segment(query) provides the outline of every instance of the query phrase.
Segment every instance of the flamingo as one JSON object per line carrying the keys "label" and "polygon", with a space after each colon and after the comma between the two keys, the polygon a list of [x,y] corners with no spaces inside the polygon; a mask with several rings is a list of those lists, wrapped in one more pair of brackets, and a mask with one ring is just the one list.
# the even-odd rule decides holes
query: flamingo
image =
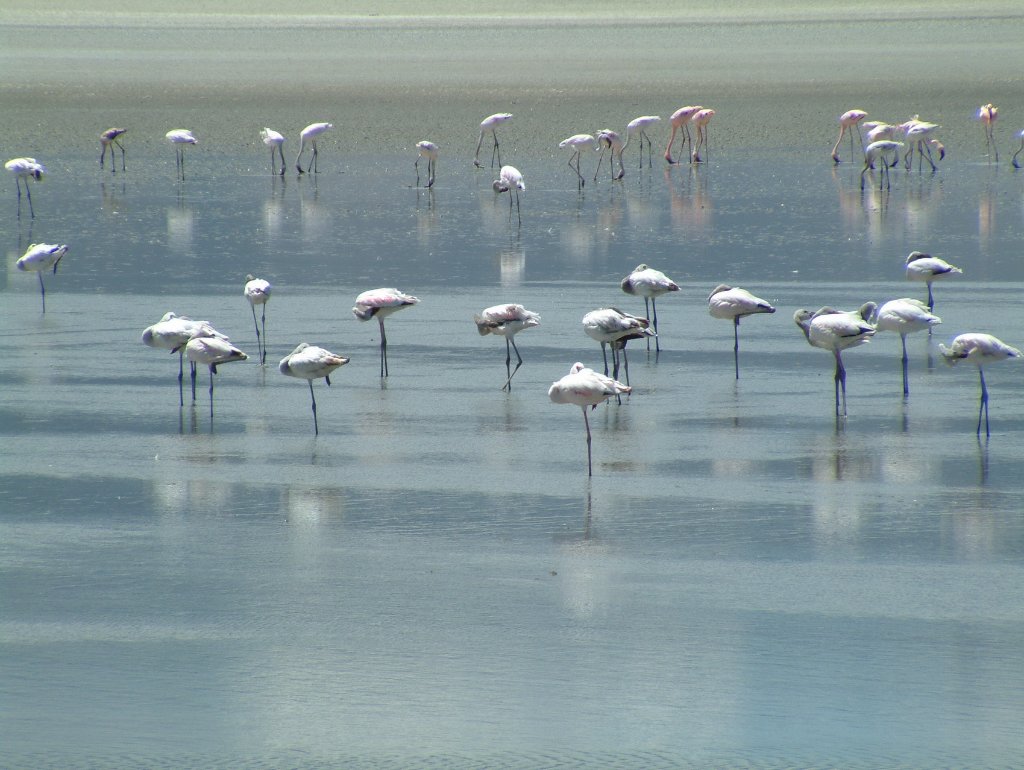
{"label": "flamingo", "polygon": [[559,404],[574,404],[582,408],[585,423],[588,460],[588,476],[592,476],[592,461],[591,448],[592,440],[587,411],[588,406],[592,409],[612,396],[631,393],[630,387],[609,377],[600,374],[577,361],[570,369],[570,373],[552,384],[549,389],[548,394],[552,402]]}
{"label": "flamingo", "polygon": [[[859,311],[847,312],[837,311],[829,307],[824,307],[815,312],[801,309],[795,312],[794,320],[803,332],[810,345],[833,352],[836,364],[835,375],[835,408],[837,417],[847,415],[846,400],[846,372],[841,357],[841,351],[864,344],[875,334],[875,328],[866,319],[871,317],[875,309],[875,303],[866,303]],[[840,389],[842,394],[842,410],[840,414]]]}
{"label": "flamingo", "polygon": [[906,297],[885,302],[875,312],[872,320],[877,330],[894,332],[900,334],[902,345],[902,358],[903,392],[905,398],[909,395],[908,376],[908,358],[906,344],[907,335],[927,329],[930,334],[932,326],[941,323],[941,319],[930,311],[924,302]]}
{"label": "flamingo", "polygon": [[509,218],[511,219],[512,208],[513,204],[513,193],[515,206],[519,221],[521,225],[521,214],[519,192],[521,190],[525,192],[526,188],[522,173],[516,168],[510,165],[506,165],[501,167],[499,178],[493,182],[493,188],[496,193],[500,193],[509,192],[510,198],[510,203]]}
{"label": "flamingo", "polygon": [[[653,323],[656,351],[660,351],[656,305],[656,298],[666,293],[679,291],[679,286],[662,272],[649,267],[645,264],[640,264],[619,283],[621,288],[626,294],[643,296],[645,303],[645,316],[648,321],[652,321],[651,309],[653,309]],[[650,339],[648,335],[647,344],[649,349]]]}
{"label": "flamingo", "polygon": [[642,169],[642,159],[644,140],[646,139],[648,147],[649,157],[649,168],[652,164],[652,155],[653,151],[651,141],[646,132],[646,130],[661,120],[660,116],[647,115],[638,117],[632,120],[627,124],[626,131],[627,136],[623,150],[627,146],[632,137],[635,135],[639,137],[640,147],[639,168]]}
{"label": "flamingo", "polygon": [[1024,149],[1024,129],[1019,132],[1020,143],[1021,142],[1020,146],[1014,154],[1012,158],[1012,163],[1015,168],[1021,168],[1021,164],[1017,160],[1018,156]]}
{"label": "flamingo", "polygon": [[978,113],[978,119],[982,122],[986,138],[986,149],[990,148],[995,160],[993,161],[998,162],[998,151],[995,143],[994,134],[994,127],[998,114],[998,108],[989,103],[980,107]]}
{"label": "flamingo", "polygon": [[[655,332],[650,327],[650,323],[647,319],[629,314],[615,308],[603,308],[586,313],[582,320],[583,329],[587,335],[601,344],[602,354],[604,361],[604,374],[608,375],[608,364],[605,346],[626,337],[637,336],[654,336]],[[613,377],[618,377],[619,364],[617,351],[622,348],[613,346]]]}
{"label": "flamingo", "polygon": [[[264,127],[260,133],[261,138],[264,144],[269,148],[272,165],[272,174],[284,175],[286,164],[283,149],[285,138],[282,134],[268,127]],[[279,173],[276,168],[277,157],[280,157],[281,167]]]}
{"label": "flamingo", "polygon": [[[839,136],[832,151],[831,157],[836,164],[840,163],[839,146],[845,133],[852,127],[856,128],[858,133],[858,138],[860,138],[860,128],[859,123],[867,116],[867,112],[859,109],[853,109],[845,112],[839,117],[840,129]],[[851,130],[850,136],[851,154],[853,153],[853,139]]]}
{"label": "flamingo", "polygon": [[419,159],[427,158],[427,171],[428,181],[426,187],[431,188],[435,180],[436,167],[439,151],[438,145],[430,141],[424,140],[417,142],[416,146],[418,153],[417,159],[414,164],[417,176],[416,185],[418,188],[420,179],[419,174],[418,167]]}
{"label": "flamingo", "polygon": [[876,161],[880,160],[882,165],[880,175],[880,182],[879,189],[881,190],[884,184],[887,190],[890,186],[889,169],[889,164],[884,157],[889,153],[898,153],[899,148],[904,147],[903,143],[889,140],[880,140],[871,143],[864,150],[864,167],[861,173],[861,190],[865,187],[864,174],[873,168]]}
{"label": "flamingo", "polygon": [[765,313],[771,314],[776,312],[776,308],[766,301],[755,296],[746,290],[741,288],[720,284],[714,288],[708,298],[709,312],[712,317],[734,321],[734,352],[735,378],[739,380],[738,352],[739,348],[738,339],[738,331],[741,318],[752,314]]}
{"label": "flamingo", "polygon": [[[194,321],[186,317],[182,317],[167,311],[157,323],[148,327],[143,331],[141,339],[145,345],[159,349],[166,349],[179,354],[179,371],[178,376],[180,405],[183,406],[183,366],[184,348],[196,330],[202,330],[204,336],[211,336],[226,340],[226,336],[218,332],[206,321]],[[195,367],[192,363],[193,402],[195,399]]]}
{"label": "flamingo", "polygon": [[330,352],[320,347],[303,342],[296,347],[291,353],[280,361],[279,371],[285,375],[308,380],[312,403],[312,409],[314,420],[314,433],[318,436],[317,409],[313,387],[313,380],[321,377],[325,379],[327,386],[331,385],[330,374],[338,368],[348,363],[350,359]]}
{"label": "flamingo", "polygon": [[[568,162],[569,167],[573,169],[576,173],[578,178],[578,189],[582,189],[585,185],[585,181],[580,171],[580,157],[583,149],[587,148],[599,151],[598,142],[592,134],[578,134],[571,136],[559,143],[559,148],[564,148],[568,147],[572,150],[572,154]],[[573,163],[574,159],[576,163],[574,167]]]}
{"label": "flamingo", "polygon": [[[523,361],[514,340],[515,335],[519,332],[540,325],[540,315],[527,309],[521,304],[505,304],[488,307],[473,317],[480,335],[495,334],[506,338],[506,363],[507,379],[501,390],[511,390],[511,379],[521,366]],[[516,368],[510,369],[511,350],[515,350],[517,361]]]}
{"label": "flamingo", "polygon": [[109,147],[110,151],[112,172],[116,173],[116,168],[113,154],[114,150],[112,145],[116,146],[120,149],[122,157],[122,171],[126,170],[125,163],[125,149],[119,140],[119,137],[126,133],[128,129],[112,127],[104,131],[100,135],[101,147],[100,166],[103,170],[105,156]]}
{"label": "flamingo", "polygon": [[306,126],[300,133],[300,143],[295,165],[299,174],[304,173],[301,164],[301,157],[304,151],[307,142],[310,144],[312,152],[311,158],[306,170],[307,173],[312,169],[313,173],[318,173],[318,151],[317,142],[320,135],[333,128],[333,124],[326,122],[318,122]]}
{"label": "flamingo", "polygon": [[68,250],[68,245],[48,244],[30,244],[24,255],[17,260],[16,265],[18,270],[37,273],[42,297],[42,311],[45,315],[45,290],[42,273],[52,267],[52,274],[56,274],[59,263]]}
{"label": "flamingo", "polygon": [[1018,358],[1022,356],[1022,351],[1006,344],[992,335],[981,333],[965,333],[956,337],[948,348],[940,343],[940,351],[947,362],[952,366],[963,359],[978,366],[981,390],[977,431],[979,438],[983,410],[985,419],[986,437],[990,436],[988,406],[988,394],[982,366],[1009,358]]}
{"label": "flamingo", "polygon": [[174,129],[167,132],[165,136],[172,145],[174,145],[176,153],[176,166],[178,175],[181,180],[185,179],[184,166],[184,147],[187,145],[194,145],[199,142],[193,135],[190,130],[184,129]]}
{"label": "flamingo", "polygon": [[689,143],[692,149],[692,137],[689,130],[689,125],[692,119],[692,116],[704,108],[698,105],[683,106],[670,116],[671,132],[664,156],[666,161],[670,164],[676,164],[672,157],[672,146],[677,132],[681,129],[684,133],[680,147],[680,153],[682,153],[683,148]]}
{"label": "flamingo", "polygon": [[388,376],[387,357],[387,341],[384,326],[384,319],[389,315],[401,309],[418,303],[419,299],[393,288],[381,288],[363,292],[357,297],[352,311],[356,318],[362,321],[366,321],[375,316],[378,320],[381,338],[380,343],[380,374],[382,378]]}
{"label": "flamingo", "polygon": [[[257,279],[249,273],[246,278],[243,292],[251,307],[255,326],[258,345],[258,353],[261,365],[265,365],[266,357],[265,312],[266,305],[270,298],[272,290],[271,284],[263,279]],[[256,305],[261,305],[261,322],[257,325],[255,309]],[[261,338],[260,324],[263,328],[263,333]]]}
{"label": "flamingo", "polygon": [[[217,366],[224,363],[247,360],[248,356],[242,351],[233,345],[222,335],[211,334],[212,329],[201,327],[194,330],[189,340],[185,346],[185,355],[192,364],[206,364],[209,369],[209,377],[210,413],[212,418],[213,410],[214,376],[217,371]],[[193,368],[193,399],[195,390],[195,372]]]}
{"label": "flamingo", "polygon": [[708,147],[707,136],[707,127],[710,121],[715,116],[715,110],[706,108],[700,110],[692,116],[691,121],[697,130],[697,141],[696,146],[692,145],[691,162],[696,163],[702,162],[699,153],[701,146]]}
{"label": "flamingo", "polygon": [[923,121],[916,118],[901,124],[909,148],[904,158],[905,166],[909,171],[912,167],[913,155],[915,148],[919,156],[919,172],[922,167],[921,159],[927,159],[933,172],[937,169],[932,157],[930,145],[935,144],[939,151],[939,159],[943,160],[945,153],[944,146],[931,135],[941,127],[936,124]]}
{"label": "flamingo", "polygon": [[[610,129],[601,129],[596,136],[600,155],[594,179],[596,181],[604,155],[605,150],[610,150],[609,166],[612,180],[618,180],[623,178],[625,173],[623,158],[623,153],[626,143],[617,132]],[[614,169],[614,161],[618,157],[620,172],[616,175]]]}
{"label": "flamingo", "polygon": [[511,113],[496,113],[485,118],[480,124],[480,131],[478,143],[474,160],[475,167],[482,168],[482,164],[478,160],[484,136],[489,133],[492,137],[493,141],[491,165],[492,169],[495,164],[495,153],[497,156],[497,161],[500,168],[501,165],[500,150],[497,134],[497,128],[511,120],[513,116]]}
{"label": "flamingo", "polygon": [[31,218],[35,218],[29,186],[29,179],[41,180],[46,171],[45,167],[33,158],[27,157],[21,157],[9,160],[5,164],[5,169],[14,175],[16,183],[18,206],[18,215],[20,219],[21,187],[22,180],[24,180],[25,191],[29,202]]}
{"label": "flamingo", "polygon": [[928,292],[927,308],[931,313],[934,309],[932,284],[935,280],[964,272],[960,268],[952,265],[944,260],[919,251],[913,251],[906,257],[906,276],[908,280],[926,281]]}

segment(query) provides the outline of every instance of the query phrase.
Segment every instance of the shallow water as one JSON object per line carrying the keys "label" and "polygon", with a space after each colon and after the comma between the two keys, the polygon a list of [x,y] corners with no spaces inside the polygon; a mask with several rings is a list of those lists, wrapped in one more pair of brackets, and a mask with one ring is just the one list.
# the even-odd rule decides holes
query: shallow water
{"label": "shallow water", "polygon": [[[630,147],[625,180],[589,179],[583,195],[553,145],[574,131],[572,97],[523,89],[503,149],[526,174],[522,227],[510,222],[507,198],[491,192],[492,173],[471,168],[476,122],[492,109],[471,93],[444,102],[464,77],[462,68],[426,45],[439,80],[424,91],[393,83],[381,97],[356,96],[382,117],[356,133],[346,113],[321,147],[320,175],[274,179],[255,133],[265,120],[292,137],[305,121],[288,114],[297,99],[274,89],[263,103],[216,80],[182,116],[187,87],[133,105],[107,91],[91,106],[71,85],[41,86],[37,75],[2,91],[15,129],[52,172],[33,192],[36,220],[16,219],[14,195],[1,202],[6,270],[0,273],[0,430],[9,446],[0,469],[0,712],[6,767],[261,766],[1008,767],[1021,755],[1024,528],[1018,498],[1024,455],[1024,402],[1014,361],[990,367],[992,438],[976,438],[978,374],[943,364],[936,345],[970,329],[1024,344],[1016,305],[1023,290],[1021,172],[986,160],[970,115],[987,55],[941,98],[964,109],[945,137],[950,153],[937,174],[893,171],[891,192],[860,191],[858,164],[828,161],[840,102],[764,151],[755,137],[718,114],[708,164],[639,170]],[[941,327],[910,339],[911,398],[901,399],[898,339],[884,334],[847,355],[849,418],[834,418],[831,356],[809,347],[791,320],[793,310],[925,294],[902,277],[905,254],[920,247],[965,269],[934,289]],[[600,351],[578,326],[584,312],[607,304],[642,311],[617,282],[642,260],[663,269],[684,287],[660,301],[661,355],[630,343],[631,397],[591,412],[595,476],[588,480],[580,412],[550,403],[545,391],[576,359],[600,367]],[[249,361],[219,367],[211,415],[207,372],[199,372],[197,401],[179,409],[174,357],[139,344],[140,331],[168,310],[208,319],[254,357],[254,322],[240,290],[249,271],[275,284],[267,315],[268,367]],[[502,341],[475,334],[472,313],[501,301],[517,301],[542,314],[542,326],[517,338],[525,361],[505,395]],[[353,357],[317,394],[320,436],[313,437],[308,387],[276,372],[276,361],[305,340]],[[745,320],[740,331],[741,381],[733,380],[732,328],[706,314],[706,294],[720,281],[742,285],[777,305],[779,313]],[[443,147],[436,188],[416,190],[412,153],[394,125],[414,90]],[[378,328],[349,314],[359,291],[394,284],[422,301],[387,320],[391,377],[378,378]],[[109,106],[129,118],[127,172],[99,172],[94,138]],[[30,241],[67,241],[72,250],[47,282],[45,316],[36,279],[13,268]],[[179,183],[162,132],[186,123],[201,136]],[[734,112],[752,115],[766,102],[732,71]],[[121,72],[134,95],[160,79],[128,68]],[[620,106],[621,120],[674,105]],[[909,79],[887,97],[895,103],[915,92]],[[958,22],[961,40],[989,24]],[[772,87],[796,105],[803,88]],[[627,86],[620,78],[597,113]]]}

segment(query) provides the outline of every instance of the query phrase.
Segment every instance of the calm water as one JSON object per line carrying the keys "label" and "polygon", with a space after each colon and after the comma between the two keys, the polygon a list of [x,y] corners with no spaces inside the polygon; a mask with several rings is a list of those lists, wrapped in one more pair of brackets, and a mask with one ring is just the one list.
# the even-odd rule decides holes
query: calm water
{"label": "calm water", "polygon": [[[894,171],[892,192],[860,191],[857,163],[830,164],[836,113],[855,105],[896,120],[920,94],[902,77],[876,99],[838,73],[827,83],[794,64],[803,81],[758,90],[728,53],[840,32],[863,47],[888,45],[874,23],[710,26],[726,45],[706,62],[724,93],[707,165],[638,170],[632,146],[623,182],[588,181],[581,195],[555,144],[567,135],[679,107],[665,74],[655,79],[650,100],[624,97],[634,84],[620,73],[602,96],[602,72],[551,75],[560,88],[577,78],[585,95],[539,87],[556,29],[538,22],[500,29],[527,49],[520,64],[535,79],[504,96],[477,92],[498,70],[485,52],[493,24],[415,25],[424,49],[412,83],[380,77],[365,91],[312,78],[325,107],[310,107],[281,84],[331,42],[360,42],[346,67],[371,72],[376,29],[320,31],[290,59],[282,42],[300,33],[251,25],[202,38],[199,53],[224,67],[167,89],[160,57],[182,56],[185,31],[160,21],[112,46],[124,65],[93,95],[79,89],[98,27],[57,28],[72,41],[50,69],[16,44],[21,76],[0,92],[11,124],[4,156],[35,154],[53,173],[33,190],[37,219],[17,218],[13,190],[0,200],[5,269],[0,275],[0,596],[0,727],[3,767],[596,767],[1012,767],[1024,752],[1024,532],[1019,501],[1024,462],[1024,394],[1014,361],[988,370],[993,436],[976,439],[978,374],[943,364],[936,345],[964,331],[987,331],[1022,346],[1022,176],[1008,164],[1018,104],[1002,101],[1001,165],[987,163],[972,112],[1008,86],[991,77],[1023,25],[1019,14],[998,21],[921,17],[906,43],[928,50],[928,35],[958,46],[991,31],[994,46],[919,110],[942,121],[949,155],[935,175]],[[965,275],[936,285],[936,334],[910,338],[911,399],[901,399],[898,338],[883,334],[848,355],[849,419],[834,419],[831,356],[809,347],[791,320],[793,310],[925,294],[903,279],[903,257],[916,248],[960,264]],[[661,356],[631,347],[632,397],[592,412],[594,476],[588,480],[580,410],[551,404],[545,390],[577,360],[599,367],[600,351],[578,324],[585,311],[610,304],[641,312],[617,284],[640,261],[666,270],[684,289],[660,301]],[[249,271],[271,280],[268,367],[249,361],[220,367],[211,416],[207,372],[200,372],[196,404],[178,408],[175,357],[139,344],[140,331],[168,310],[209,320],[255,357],[253,318],[240,290]],[[527,177],[520,228],[471,161],[479,119],[502,108],[516,113],[501,147]],[[321,118],[339,126],[322,144],[319,176],[272,178],[257,129],[266,123],[287,133],[290,166],[298,128]],[[503,300],[541,312],[543,325],[518,337],[525,363],[505,395],[502,340],[477,336],[472,313]],[[313,437],[308,387],[276,372],[276,361],[304,340],[352,357],[317,393],[321,434]],[[741,325],[741,381],[732,379],[732,328],[706,314],[706,295],[720,281],[745,286],[780,308]],[[378,331],[349,313],[360,290],[394,284],[422,301],[388,320],[390,378],[378,379]],[[592,43],[616,35],[639,70],[650,34],[668,39],[674,29],[595,26],[564,38],[564,60],[579,63]],[[223,81],[245,67],[254,29],[284,66],[265,97]],[[13,267],[30,241],[67,242],[72,249],[48,285],[44,316],[36,278]],[[129,124],[127,173],[99,172],[95,134],[112,123]],[[435,190],[415,190],[411,143],[429,135],[444,148]],[[184,124],[200,135],[180,184],[162,132]],[[790,133],[751,128],[768,102],[805,116]],[[454,63],[439,41],[474,41]],[[390,44],[413,34],[398,22],[385,24]],[[930,88],[926,66],[907,65]]]}

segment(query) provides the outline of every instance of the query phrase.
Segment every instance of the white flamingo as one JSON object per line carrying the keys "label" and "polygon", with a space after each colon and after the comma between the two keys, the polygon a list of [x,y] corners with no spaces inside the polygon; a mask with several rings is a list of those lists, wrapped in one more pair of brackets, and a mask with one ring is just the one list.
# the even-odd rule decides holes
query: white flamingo
{"label": "white flamingo", "polygon": [[418,298],[404,293],[394,288],[380,288],[363,292],[357,297],[352,311],[356,318],[363,322],[375,317],[378,321],[380,330],[380,377],[388,377],[387,354],[387,341],[384,325],[384,319],[389,315],[419,302]]}
{"label": "white flamingo", "polygon": [[513,116],[511,113],[496,113],[485,118],[480,124],[480,131],[478,143],[474,160],[474,165],[478,168],[482,168],[482,164],[479,161],[479,155],[485,134],[490,134],[493,140],[491,167],[495,167],[495,155],[497,155],[497,163],[500,168],[501,164],[500,151],[497,133],[497,128],[503,125],[511,120]]}
{"label": "white flamingo", "polygon": [[[217,371],[217,366],[224,363],[247,360],[248,356],[242,351],[230,343],[223,335],[217,336],[208,328],[199,328],[194,330],[191,337],[185,346],[185,355],[191,363],[207,365],[209,370],[209,378],[210,414],[213,415],[214,376]],[[193,383],[193,401],[195,390],[195,369],[192,373]]]}
{"label": "white flamingo", "polygon": [[927,305],[929,311],[934,311],[934,303],[932,285],[935,280],[962,273],[961,269],[948,263],[944,260],[919,251],[913,251],[906,257],[906,276],[908,280],[924,281],[927,285],[928,296]]}
{"label": "white flamingo", "polygon": [[977,429],[976,433],[980,436],[982,415],[984,411],[986,437],[990,436],[988,404],[988,393],[983,370],[984,365],[1011,358],[1018,358],[1022,356],[1021,350],[1008,345],[992,335],[981,333],[966,333],[956,337],[948,348],[940,343],[939,348],[946,361],[951,365],[963,360],[974,364],[978,367],[981,391]]}
{"label": "white flamingo", "polygon": [[420,179],[418,167],[419,160],[426,158],[427,162],[427,171],[428,181],[426,185],[427,188],[431,188],[435,180],[436,167],[439,153],[439,149],[438,145],[430,141],[425,140],[417,142],[416,147],[418,155],[414,165],[417,177],[415,186],[419,187]]}
{"label": "white flamingo", "polygon": [[998,108],[989,103],[980,107],[978,113],[978,119],[982,122],[986,138],[986,149],[991,151],[994,161],[998,163],[998,151],[995,143],[994,134],[994,128],[998,115]]}
{"label": "white flamingo", "polygon": [[626,129],[626,141],[623,149],[628,145],[633,136],[638,136],[640,144],[639,167],[642,170],[642,160],[644,141],[646,140],[648,148],[649,158],[649,168],[652,164],[652,156],[653,152],[652,143],[647,133],[648,129],[661,120],[660,116],[646,115],[635,118],[628,123]]}
{"label": "white flamingo", "polygon": [[45,315],[45,289],[43,279],[43,272],[52,268],[52,274],[56,274],[60,261],[68,250],[68,245],[48,244],[31,244],[22,257],[17,260],[16,265],[18,270],[29,272],[36,272],[38,277],[42,300],[42,311]]}
{"label": "white flamingo", "polygon": [[702,146],[708,149],[708,143],[707,136],[709,123],[716,113],[713,109],[706,108],[700,110],[692,116],[691,122],[695,127],[697,131],[697,141],[695,146],[691,144],[693,148],[691,155],[691,162],[696,163],[702,162],[699,152]]}
{"label": "white flamingo", "polygon": [[619,369],[618,350],[624,348],[616,347],[613,343],[627,337],[635,338],[639,336],[654,336],[655,332],[650,327],[650,322],[646,319],[626,313],[616,308],[602,308],[586,313],[581,322],[587,335],[601,344],[605,375],[608,375],[608,367],[606,345],[612,345],[613,359],[613,377],[617,378]]}
{"label": "white flamingo", "polygon": [[945,147],[933,135],[941,127],[937,124],[919,120],[916,116],[911,120],[901,124],[908,149],[904,157],[904,164],[909,171],[912,167],[914,150],[919,154],[919,173],[922,169],[922,159],[927,160],[933,172],[937,168],[932,158],[931,149],[933,145],[938,149],[940,162],[945,156]]}
{"label": "white flamingo", "polygon": [[552,384],[549,389],[548,394],[552,402],[559,404],[574,404],[582,408],[585,423],[588,461],[588,476],[592,476],[592,459],[591,448],[592,440],[587,413],[588,406],[592,409],[612,396],[618,396],[623,393],[627,394],[632,391],[629,386],[594,371],[577,362],[570,368],[570,373]]}
{"label": "white flamingo", "polygon": [[510,203],[509,218],[511,219],[513,204],[513,194],[514,196],[514,203],[520,225],[521,223],[521,214],[519,192],[527,190],[522,173],[516,168],[510,165],[506,165],[501,167],[499,178],[493,182],[493,188],[496,193],[501,193],[508,192],[510,196]]}
{"label": "white flamingo", "polygon": [[909,396],[908,371],[908,360],[906,340],[908,334],[926,330],[930,333],[933,326],[941,323],[941,319],[930,311],[925,303],[911,298],[902,298],[884,302],[876,311],[872,320],[877,330],[894,332],[900,334],[902,345],[902,368],[904,397]]}
{"label": "white flamingo", "polygon": [[184,164],[184,147],[197,144],[198,140],[189,129],[173,129],[164,134],[168,141],[174,146],[176,154],[176,168],[178,177],[183,181],[185,177]]}
{"label": "white flamingo", "polygon": [[[263,143],[269,148],[272,166],[272,174],[284,175],[286,163],[283,151],[283,145],[285,141],[285,137],[280,133],[268,127],[264,127],[260,133],[261,138]],[[278,156],[280,159],[280,172],[276,168]]]}
{"label": "white flamingo", "polygon": [[24,181],[25,191],[29,204],[31,217],[34,218],[34,212],[29,185],[30,178],[39,182],[46,173],[46,168],[34,158],[28,157],[18,157],[5,162],[5,169],[15,177],[18,203],[17,215],[20,219],[21,189],[22,180]]}
{"label": "white flamingo", "polygon": [[116,172],[116,166],[114,160],[114,145],[120,149],[122,157],[122,171],[126,170],[125,161],[125,149],[119,139],[128,130],[124,128],[111,127],[104,131],[100,134],[101,148],[101,155],[99,161],[102,170],[104,167],[104,162],[108,147],[110,151],[112,172]]}
{"label": "white flamingo", "polygon": [[[619,285],[626,294],[643,296],[645,304],[645,316],[654,329],[656,350],[660,352],[660,346],[656,305],[656,298],[666,293],[680,291],[679,286],[661,271],[651,268],[645,264],[640,264],[627,276],[623,278]],[[650,337],[647,341],[649,350],[650,344]],[[651,312],[653,308],[653,319]]]}
{"label": "white flamingo", "polygon": [[[859,123],[867,116],[867,112],[859,109],[852,109],[845,112],[839,117],[840,129],[839,136],[832,150],[831,156],[835,164],[840,164],[839,147],[846,132],[853,127],[857,129],[859,140],[860,138],[860,128]],[[851,154],[854,152],[852,130],[850,136]]]}
{"label": "white flamingo", "polygon": [[[609,163],[612,181],[623,179],[625,174],[623,154],[626,143],[618,133],[610,129],[603,129],[598,131],[596,137],[600,154],[594,177],[596,182],[606,149],[610,152]],[[617,158],[619,165],[619,171],[616,175],[614,167]]]}
{"label": "white flamingo", "polygon": [[[243,294],[251,306],[258,344],[258,353],[261,365],[265,365],[266,357],[265,311],[272,292],[272,286],[268,281],[256,278],[250,274],[246,276]],[[257,324],[255,309],[256,305],[261,305],[261,321]],[[263,331],[261,336],[261,324]]]}
{"label": "white flamingo", "polygon": [[[540,315],[527,309],[519,304],[503,304],[486,308],[473,317],[481,337],[490,334],[504,336],[506,343],[506,363],[507,379],[501,390],[511,390],[511,379],[521,366],[523,361],[514,340],[515,335],[521,331],[540,325]],[[511,370],[511,350],[516,350],[517,366]]]}
{"label": "white flamingo", "polygon": [[318,435],[317,408],[313,386],[313,380],[323,377],[327,385],[331,385],[330,374],[338,368],[348,363],[350,359],[330,352],[323,348],[303,342],[296,347],[291,353],[280,361],[279,370],[282,374],[308,380],[312,403],[312,409],[314,420],[314,433]]}
{"label": "white flamingo", "polygon": [[770,303],[753,295],[748,290],[721,284],[714,288],[708,299],[709,312],[712,317],[733,321],[734,331],[734,352],[735,378],[739,380],[738,352],[739,350],[738,333],[741,318],[755,314],[764,313],[773,314],[776,310]]}
{"label": "white flamingo", "polygon": [[[872,315],[876,307],[874,303],[866,303],[859,311],[841,312],[825,306],[816,312],[800,309],[794,315],[794,320],[804,333],[806,339],[812,346],[831,351],[835,357],[836,366],[834,379],[835,383],[835,408],[837,417],[847,415],[846,400],[846,371],[841,358],[841,351],[864,344],[875,334],[875,328],[866,319]],[[840,390],[842,395],[842,409],[840,413]]]}
{"label": "white flamingo", "polygon": [[300,142],[295,164],[299,174],[304,173],[301,164],[301,158],[303,154],[307,143],[311,146],[311,158],[306,170],[306,172],[313,171],[313,173],[318,173],[318,138],[325,132],[333,128],[333,124],[326,122],[318,122],[306,126],[300,133]]}
{"label": "white flamingo", "polygon": [[880,140],[871,143],[864,149],[864,165],[860,177],[860,184],[862,191],[865,186],[865,174],[874,167],[876,161],[881,161],[880,180],[879,189],[881,190],[884,184],[887,190],[890,186],[889,170],[890,166],[885,156],[891,153],[897,153],[904,145],[900,142],[889,140]]}
{"label": "white flamingo", "polygon": [[[150,347],[169,350],[179,354],[179,371],[178,375],[179,391],[179,402],[183,407],[183,362],[185,346],[197,330],[202,330],[204,336],[212,336],[227,340],[227,336],[218,332],[206,321],[197,321],[168,312],[157,323],[150,326],[143,331],[141,339],[144,344]],[[195,401],[195,367],[192,363],[192,396]]]}
{"label": "white flamingo", "polygon": [[670,164],[677,164],[672,155],[672,148],[676,134],[682,129],[684,135],[681,140],[680,149],[681,155],[688,142],[692,149],[692,138],[689,128],[693,115],[704,108],[698,105],[689,105],[677,110],[670,116],[671,132],[664,156],[666,161]]}
{"label": "white flamingo", "polygon": [[[585,185],[585,181],[580,170],[580,160],[583,149],[591,149],[595,151],[599,150],[596,138],[590,134],[577,134],[567,138],[559,143],[559,148],[567,148],[571,149],[572,153],[568,162],[569,167],[574,170],[578,178],[578,189],[582,189]],[[572,164],[575,159],[575,165]]]}

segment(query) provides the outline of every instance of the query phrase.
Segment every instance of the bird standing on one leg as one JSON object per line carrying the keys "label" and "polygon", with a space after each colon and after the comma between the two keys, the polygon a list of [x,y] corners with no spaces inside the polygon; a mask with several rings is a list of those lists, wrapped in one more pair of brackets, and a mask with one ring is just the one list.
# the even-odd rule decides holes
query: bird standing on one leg
{"label": "bird standing on one leg", "polygon": [[560,404],[573,404],[582,407],[585,424],[588,461],[588,476],[592,476],[592,458],[591,449],[592,439],[587,412],[588,406],[592,409],[612,396],[631,393],[631,387],[594,371],[577,362],[570,368],[570,373],[552,384],[548,393],[552,402]]}
{"label": "bird standing on one leg", "polygon": [[18,270],[37,273],[42,299],[42,311],[45,315],[45,289],[42,275],[44,271],[52,268],[52,272],[55,276],[61,260],[68,250],[68,245],[48,244],[30,244],[24,255],[17,260],[16,265]]}
{"label": "bird standing on one leg", "polygon": [[886,301],[875,312],[871,320],[879,331],[891,331],[900,334],[902,345],[902,361],[903,393],[905,398],[909,396],[908,369],[908,360],[906,340],[908,334],[925,330],[931,331],[931,327],[941,323],[941,319],[930,312],[926,304],[918,300],[907,298]]}
{"label": "bird standing on one leg", "polygon": [[[875,303],[866,303],[859,311],[847,312],[838,311],[829,307],[824,307],[815,312],[801,309],[794,314],[794,320],[803,332],[808,342],[813,346],[831,351],[834,355],[836,366],[834,379],[835,383],[835,411],[837,417],[846,417],[846,371],[841,358],[841,352],[846,349],[864,344],[875,334],[875,328],[866,320],[875,310]],[[842,407],[840,412],[840,393]]]}
{"label": "bird standing on one leg", "polygon": [[959,268],[950,264],[944,260],[919,251],[913,251],[906,257],[906,276],[908,280],[926,281],[928,294],[927,307],[930,312],[934,310],[934,303],[932,285],[934,281],[943,278],[964,272]]}
{"label": "bird standing on one leg", "polygon": [[279,362],[279,371],[285,375],[308,380],[312,403],[315,435],[318,435],[317,408],[312,380],[323,377],[327,385],[331,385],[330,374],[338,368],[348,363],[350,359],[330,352],[320,347],[311,345],[305,342],[298,345],[293,352]]}
{"label": "bird standing on one leg", "polygon": [[734,354],[735,376],[739,380],[738,352],[739,350],[738,331],[741,318],[749,315],[763,313],[773,314],[776,310],[770,303],[753,295],[744,289],[721,284],[714,288],[708,299],[709,312],[712,317],[734,321]]}
{"label": "bird standing on one leg", "polygon": [[[656,351],[660,351],[660,343],[656,305],[656,298],[666,293],[679,291],[679,286],[662,272],[649,267],[645,264],[639,264],[631,274],[622,279],[620,286],[625,293],[632,295],[639,295],[643,297],[645,302],[645,316],[653,327]],[[647,348],[650,349],[650,337],[647,341]],[[651,312],[653,308],[653,319]]]}

